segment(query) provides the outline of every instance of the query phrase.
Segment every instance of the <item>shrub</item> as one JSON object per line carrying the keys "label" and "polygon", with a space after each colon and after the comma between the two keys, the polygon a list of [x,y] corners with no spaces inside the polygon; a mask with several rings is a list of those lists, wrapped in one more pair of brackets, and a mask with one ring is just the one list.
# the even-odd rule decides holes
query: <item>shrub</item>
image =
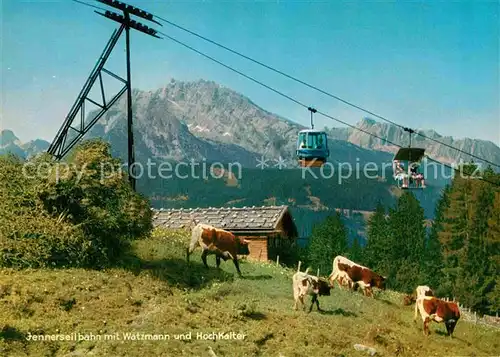
{"label": "shrub", "polygon": [[128,240],[148,235],[152,229],[151,210],[146,199],[132,190],[120,168],[119,161],[111,157],[109,144],[94,139],[83,143],[71,155],[69,169],[63,169],[48,156],[43,155],[26,162],[13,156],[0,156],[0,243],[0,266],[19,267],[75,266],[82,267],[104,267],[118,260],[128,245]]}

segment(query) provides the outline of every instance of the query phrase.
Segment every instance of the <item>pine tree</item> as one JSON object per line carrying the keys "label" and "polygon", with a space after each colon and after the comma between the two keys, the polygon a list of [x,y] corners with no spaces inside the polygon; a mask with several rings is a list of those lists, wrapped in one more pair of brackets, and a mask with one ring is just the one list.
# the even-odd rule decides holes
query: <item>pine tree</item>
{"label": "pine tree", "polygon": [[485,248],[489,255],[488,259],[490,268],[488,272],[488,291],[486,292],[487,304],[487,308],[491,313],[500,311],[500,190],[497,189],[495,193],[490,216],[488,220],[488,230],[485,242]]}
{"label": "pine tree", "polygon": [[492,272],[494,276],[500,276],[500,190],[496,190],[494,200],[492,207],[490,218],[488,220],[488,232],[487,237],[485,241],[487,251],[490,252],[489,258],[492,268]]}
{"label": "pine tree", "polygon": [[311,237],[311,241],[308,250],[309,263],[315,270],[319,268],[322,276],[330,273],[332,268],[332,262],[335,256],[340,255],[345,255],[348,251],[348,235],[341,216],[337,211],[334,215],[328,217],[321,223],[314,226]]}
{"label": "pine tree", "polygon": [[490,252],[487,251],[486,244],[488,229],[488,218],[490,217],[493,206],[494,190],[491,184],[479,181],[476,181],[473,186],[473,209],[472,234],[468,245],[467,254],[465,265],[464,275],[468,282],[467,289],[471,291],[473,306],[480,311],[487,311],[489,305],[486,295],[493,289],[495,276],[491,274],[491,266],[489,258]]}
{"label": "pine tree", "polygon": [[467,277],[465,275],[465,271],[468,246],[472,232],[472,217],[473,212],[472,205],[472,180],[456,176],[452,183],[449,194],[449,204],[444,213],[441,227],[438,236],[443,248],[443,253],[444,265],[443,272],[446,277],[446,284],[450,286],[449,293],[454,296],[459,298],[462,303],[472,307],[473,303],[470,297],[466,296]]}
{"label": "pine tree", "polygon": [[435,290],[439,296],[445,296],[450,294],[451,290],[451,285],[444,282],[443,273],[443,260],[442,247],[439,238],[439,233],[442,229],[444,214],[449,205],[449,197],[450,189],[448,185],[444,190],[441,197],[436,206],[434,221],[427,240],[425,244],[422,264],[420,281]]}
{"label": "pine tree", "polygon": [[409,292],[413,291],[416,283],[415,278],[420,276],[420,269],[424,252],[425,240],[426,236],[424,211],[416,197],[410,192],[405,192],[398,200],[395,209],[390,210],[389,227],[392,245],[389,274],[389,284],[397,290]]}
{"label": "pine tree", "polygon": [[360,264],[365,264],[363,253],[363,248],[360,243],[360,238],[356,236],[353,241],[349,250],[349,259]]}
{"label": "pine tree", "polygon": [[[453,180],[449,195],[449,204],[444,213],[438,236],[443,248],[444,268],[444,285],[450,286],[449,291],[463,303],[481,312],[488,312],[496,305],[498,290],[496,286],[499,269],[499,262],[494,258],[499,248],[498,244],[499,236],[497,230],[496,217],[498,188],[484,181],[458,176]],[[498,180],[499,176],[491,170],[486,170],[483,174],[489,181]],[[463,169],[468,172],[475,168],[469,165]]]}

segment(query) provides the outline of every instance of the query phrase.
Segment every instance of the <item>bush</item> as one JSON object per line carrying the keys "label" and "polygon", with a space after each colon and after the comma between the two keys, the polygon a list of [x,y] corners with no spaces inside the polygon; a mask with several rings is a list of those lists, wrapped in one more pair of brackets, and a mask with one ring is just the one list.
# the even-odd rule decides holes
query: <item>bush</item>
{"label": "bush", "polygon": [[24,268],[32,268],[66,266],[86,266],[89,260],[96,260],[95,254],[93,259],[89,259],[92,255],[91,241],[87,240],[80,228],[75,229],[72,225],[47,216],[36,217],[24,215],[8,221],[2,219],[2,233],[0,233],[0,266]]}
{"label": "bush", "polygon": [[70,166],[60,167],[47,154],[25,162],[13,156],[0,156],[0,191],[2,199],[0,203],[0,266],[21,267],[71,266],[100,268],[117,261],[128,245],[128,240],[147,236],[152,230],[152,213],[147,200],[132,190],[120,168],[119,161],[111,157],[109,144],[94,139],[83,143],[72,153],[69,162]]}

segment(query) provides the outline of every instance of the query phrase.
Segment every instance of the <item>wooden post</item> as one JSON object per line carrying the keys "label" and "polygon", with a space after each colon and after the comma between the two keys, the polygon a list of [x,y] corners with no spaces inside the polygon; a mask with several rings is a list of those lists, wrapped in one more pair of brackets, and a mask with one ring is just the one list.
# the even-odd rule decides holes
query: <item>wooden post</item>
{"label": "wooden post", "polygon": [[320,271],[318,267],[317,271],[317,275],[319,278],[319,273]]}
{"label": "wooden post", "polygon": [[474,320],[477,325],[477,312],[474,312]]}
{"label": "wooden post", "polygon": [[279,266],[279,255],[277,255],[277,260],[276,265]]}

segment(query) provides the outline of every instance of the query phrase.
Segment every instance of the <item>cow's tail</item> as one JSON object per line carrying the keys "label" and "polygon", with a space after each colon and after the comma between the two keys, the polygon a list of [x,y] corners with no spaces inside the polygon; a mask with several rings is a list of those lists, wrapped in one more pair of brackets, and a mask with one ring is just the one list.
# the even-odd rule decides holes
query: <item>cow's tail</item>
{"label": "cow's tail", "polygon": [[333,279],[334,278],[336,279],[338,274],[338,270],[337,265],[339,265],[335,263],[337,263],[337,257],[335,257],[332,264],[332,271],[330,275],[329,274],[329,279]]}
{"label": "cow's tail", "polygon": [[336,268],[338,265],[338,256],[337,256],[333,259],[332,266],[332,272],[336,271],[338,269]]}

